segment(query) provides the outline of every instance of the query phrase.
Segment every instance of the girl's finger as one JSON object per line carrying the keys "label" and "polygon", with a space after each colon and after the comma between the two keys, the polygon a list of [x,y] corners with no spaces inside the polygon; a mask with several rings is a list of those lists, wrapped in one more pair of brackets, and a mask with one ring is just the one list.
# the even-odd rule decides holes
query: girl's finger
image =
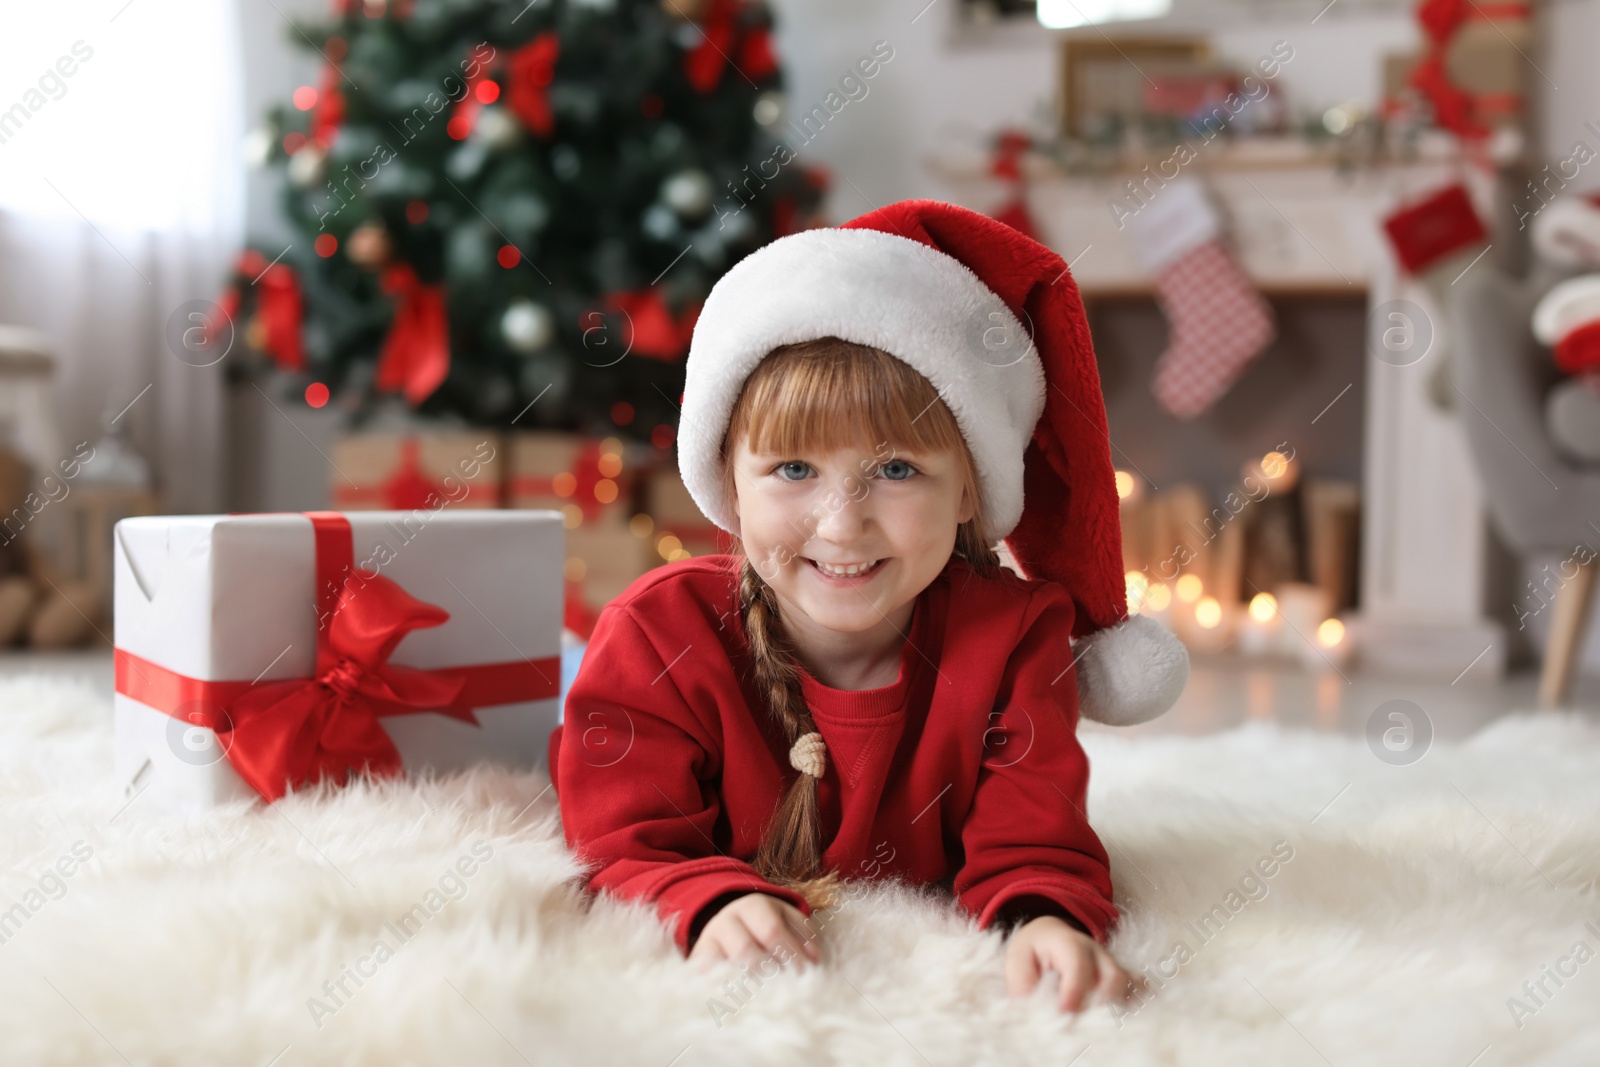
{"label": "girl's finger", "polygon": [[1134,983],[1128,974],[1115,961],[1110,955],[1101,951],[1096,953],[1100,978],[1094,992],[1101,1002],[1108,1005],[1114,1002],[1125,1000],[1131,995]]}
{"label": "girl's finger", "polygon": [[690,953],[690,960],[700,972],[708,971],[716,961],[725,957],[721,947],[714,937],[701,936],[696,942]]}
{"label": "girl's finger", "polygon": [[1094,953],[1075,945],[1065,950],[1056,952],[1051,962],[1060,976],[1058,995],[1060,1010],[1075,1013],[1082,1009],[1087,995],[1093,990],[1097,980],[1097,966]]}
{"label": "girl's finger", "polygon": [[820,962],[820,948],[816,939],[804,925],[803,916],[798,917],[784,913],[790,929],[794,932],[797,945],[804,958],[814,962]]}
{"label": "girl's finger", "polygon": [[1021,942],[1013,941],[1007,947],[1004,958],[1004,969],[1008,991],[1011,995],[1022,996],[1028,994],[1037,986],[1041,973],[1040,961],[1034,951]]}
{"label": "girl's finger", "polygon": [[798,967],[804,965],[806,955],[801,938],[789,921],[785,913],[775,910],[749,924],[762,955],[771,956],[780,966],[793,960]]}
{"label": "girl's finger", "polygon": [[747,955],[759,955],[760,947],[753,933],[741,917],[735,917],[735,921],[723,925],[718,932],[720,945],[727,959],[738,960]]}

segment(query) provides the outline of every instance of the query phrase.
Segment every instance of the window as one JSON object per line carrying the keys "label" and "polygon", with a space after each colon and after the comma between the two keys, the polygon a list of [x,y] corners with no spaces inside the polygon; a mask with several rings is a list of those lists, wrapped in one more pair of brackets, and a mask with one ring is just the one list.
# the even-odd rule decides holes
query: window
{"label": "window", "polygon": [[230,185],[243,179],[236,133],[239,67],[231,3],[224,0],[110,0],[90,2],[51,1],[9,5],[0,39],[0,210],[47,218],[85,218],[103,228],[128,231],[208,227]]}

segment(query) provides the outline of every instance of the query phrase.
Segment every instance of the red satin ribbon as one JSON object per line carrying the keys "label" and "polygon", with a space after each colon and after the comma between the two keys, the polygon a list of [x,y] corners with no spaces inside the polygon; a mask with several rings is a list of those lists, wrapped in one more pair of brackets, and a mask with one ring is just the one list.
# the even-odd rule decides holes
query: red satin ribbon
{"label": "red satin ribbon", "polygon": [[480,726],[472,708],[548,699],[559,695],[560,657],[421,670],[387,662],[395,647],[411,630],[439,625],[450,618],[442,608],[416,600],[390,578],[354,568],[350,521],[337,512],[307,512],[314,528],[318,626],[316,660],[313,677],[267,682],[209,681],[188,677],[119,648],[115,650],[115,691],[169,715],[214,730],[232,767],[269,803],[283,796],[289,784],[299,787],[327,778],[339,782],[355,771],[393,777],[402,770],[400,755],[378,720],[381,716],[434,712]]}
{"label": "red satin ribbon", "polygon": [[446,304],[442,286],[423,284],[412,266],[402,262],[387,268],[382,279],[382,288],[387,292],[398,294],[399,302],[390,330],[382,345],[373,385],[380,391],[400,391],[413,406],[419,404],[436,390],[448,375],[450,356]]}
{"label": "red satin ribbon", "polygon": [[[346,506],[377,505],[390,510],[428,509],[439,506],[438,501],[450,499],[442,482],[434,481],[421,466],[421,445],[419,439],[407,437],[400,441],[400,461],[393,475],[376,485],[336,485],[333,492],[335,503]],[[497,486],[485,484],[465,485],[466,493],[455,503],[480,506],[494,506],[498,504]]]}

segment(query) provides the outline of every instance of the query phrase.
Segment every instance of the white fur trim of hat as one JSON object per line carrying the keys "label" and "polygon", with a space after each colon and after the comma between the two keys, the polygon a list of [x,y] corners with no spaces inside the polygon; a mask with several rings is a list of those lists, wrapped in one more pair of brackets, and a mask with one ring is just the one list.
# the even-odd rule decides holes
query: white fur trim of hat
{"label": "white fur trim of hat", "polygon": [[972,452],[989,503],[991,543],[1009,535],[1023,512],[1023,454],[1043,408],[1044,374],[1021,323],[987,286],[960,261],[908,238],[869,229],[816,228],[781,237],[742,259],[714,285],[697,319],[687,363],[679,442],[680,471],[690,495],[712,523],[737,536],[739,522],[722,484],[720,443],[746,378],[774,347],[830,336],[891,352],[929,378],[953,413]]}

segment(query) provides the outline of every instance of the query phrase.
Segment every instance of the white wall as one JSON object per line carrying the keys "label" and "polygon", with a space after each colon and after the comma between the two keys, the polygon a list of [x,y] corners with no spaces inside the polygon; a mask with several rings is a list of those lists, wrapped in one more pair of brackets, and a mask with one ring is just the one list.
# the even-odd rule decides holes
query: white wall
{"label": "white wall", "polygon": [[[1041,29],[1028,35],[1011,33],[995,43],[951,43],[955,0],[938,0],[923,12],[924,0],[875,5],[837,0],[774,0],[780,53],[788,72],[791,115],[819,105],[841,76],[880,39],[894,48],[894,57],[868,85],[868,96],[850,103],[810,143],[793,145],[805,161],[829,167],[837,175],[828,205],[831,221],[839,222],[887,202],[908,197],[955,197],[955,193],[922,166],[924,155],[956,145],[978,150],[985,136],[1003,123],[1047,128],[1058,80],[1058,35]],[[1408,15],[1359,14],[1348,18],[1337,5],[1312,26],[1309,19],[1266,21],[1233,18],[1213,32],[1217,54],[1248,67],[1283,39],[1296,50],[1277,82],[1293,108],[1323,109],[1348,100],[1374,104],[1381,93],[1381,54],[1413,48],[1419,37]]]}

